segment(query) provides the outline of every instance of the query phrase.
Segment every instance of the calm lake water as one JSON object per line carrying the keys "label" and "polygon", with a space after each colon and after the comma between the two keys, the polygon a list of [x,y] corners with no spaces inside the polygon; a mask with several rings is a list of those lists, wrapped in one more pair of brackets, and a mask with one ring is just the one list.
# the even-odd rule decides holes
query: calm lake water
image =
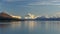
{"label": "calm lake water", "polygon": [[0,34],[60,34],[60,21],[19,21],[17,22],[0,22]]}

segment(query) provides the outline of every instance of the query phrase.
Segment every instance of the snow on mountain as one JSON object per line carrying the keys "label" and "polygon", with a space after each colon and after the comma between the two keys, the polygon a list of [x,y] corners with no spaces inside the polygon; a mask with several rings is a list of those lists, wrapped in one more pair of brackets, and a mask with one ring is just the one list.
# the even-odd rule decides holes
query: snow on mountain
{"label": "snow on mountain", "polygon": [[38,18],[60,18],[60,16],[37,16],[39,17],[35,17]]}

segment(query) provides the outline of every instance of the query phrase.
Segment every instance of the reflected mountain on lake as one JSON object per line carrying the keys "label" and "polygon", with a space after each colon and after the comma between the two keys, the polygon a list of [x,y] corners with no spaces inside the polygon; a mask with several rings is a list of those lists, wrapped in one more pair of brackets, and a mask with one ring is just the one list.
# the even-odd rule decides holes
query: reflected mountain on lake
{"label": "reflected mountain on lake", "polygon": [[[60,34],[60,21],[20,21],[16,22],[11,22],[7,23],[6,21],[6,24],[3,24],[1,21],[0,26],[0,33],[3,34]],[[2,23],[2,24],[1,25],[1,23]]]}

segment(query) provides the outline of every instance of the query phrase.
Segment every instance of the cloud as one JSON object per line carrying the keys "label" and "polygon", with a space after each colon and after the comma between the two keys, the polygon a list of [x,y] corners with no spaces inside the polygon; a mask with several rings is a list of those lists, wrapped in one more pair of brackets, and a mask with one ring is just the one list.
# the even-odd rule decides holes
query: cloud
{"label": "cloud", "polygon": [[52,2],[60,2],[60,0],[52,0]]}
{"label": "cloud", "polygon": [[54,1],[55,2],[51,1],[44,1],[40,2],[33,2],[27,5],[60,5],[60,2]]}
{"label": "cloud", "polygon": [[56,12],[58,13],[53,14],[53,16],[58,17],[60,17],[60,12]]}
{"label": "cloud", "polygon": [[51,18],[60,18],[60,12],[56,12],[58,13],[55,13],[51,15],[44,15],[38,16],[35,18],[40,17]]}
{"label": "cloud", "polygon": [[5,1],[42,1],[40,0],[2,0]]}
{"label": "cloud", "polygon": [[60,12],[57,12],[56,15],[60,15]]}
{"label": "cloud", "polygon": [[43,1],[45,0],[41,1],[33,2],[29,4],[27,5],[60,5],[60,0],[47,0]]}
{"label": "cloud", "polygon": [[54,2],[60,2],[60,1],[51,1]]}
{"label": "cloud", "polygon": [[5,1],[9,2],[16,1],[27,1],[25,0],[2,0]]}
{"label": "cloud", "polygon": [[30,2],[26,4],[29,5],[60,5],[60,0],[2,0],[5,1],[9,2],[18,1],[25,1]]}
{"label": "cloud", "polygon": [[34,2],[32,3],[28,4],[30,5],[50,5],[52,3],[48,2]]}

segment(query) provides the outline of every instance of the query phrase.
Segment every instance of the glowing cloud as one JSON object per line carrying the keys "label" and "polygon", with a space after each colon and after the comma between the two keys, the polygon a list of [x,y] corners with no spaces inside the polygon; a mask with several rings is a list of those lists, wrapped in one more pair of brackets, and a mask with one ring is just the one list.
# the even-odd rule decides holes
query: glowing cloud
{"label": "glowing cloud", "polygon": [[35,15],[34,15],[30,13],[28,13],[28,15],[24,18],[27,19],[35,19]]}
{"label": "glowing cloud", "polygon": [[22,19],[21,18],[20,16],[16,16],[10,15],[14,18]]}

